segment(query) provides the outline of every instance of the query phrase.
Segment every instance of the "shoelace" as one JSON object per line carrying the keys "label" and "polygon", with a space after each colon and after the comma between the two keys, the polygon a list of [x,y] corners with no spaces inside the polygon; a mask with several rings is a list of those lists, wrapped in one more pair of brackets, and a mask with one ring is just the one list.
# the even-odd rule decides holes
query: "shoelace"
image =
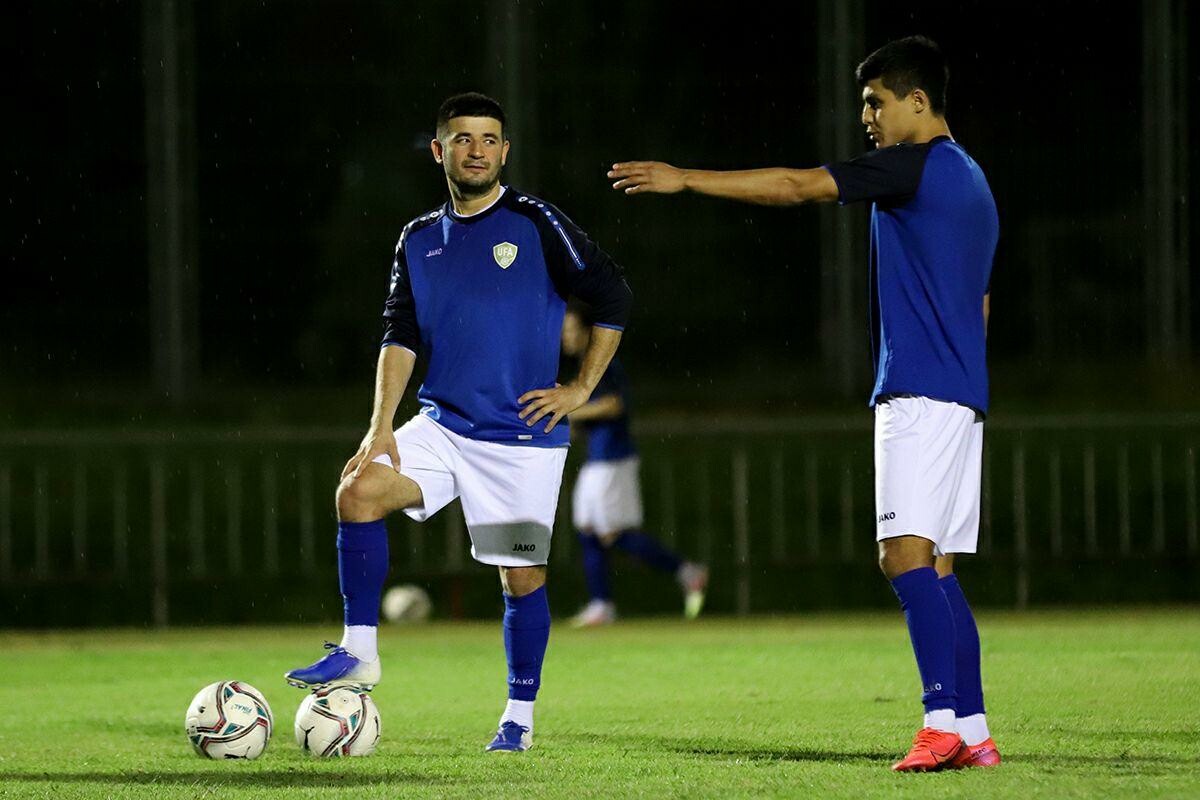
{"label": "shoelace", "polygon": [[922,728],[915,736],[913,742],[914,746],[919,745],[929,747],[941,738],[946,733],[930,728]]}

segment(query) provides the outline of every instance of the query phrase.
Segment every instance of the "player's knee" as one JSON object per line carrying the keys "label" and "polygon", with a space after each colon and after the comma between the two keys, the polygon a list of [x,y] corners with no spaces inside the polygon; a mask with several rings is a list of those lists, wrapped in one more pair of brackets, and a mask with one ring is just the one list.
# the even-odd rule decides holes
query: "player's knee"
{"label": "player's knee", "polygon": [[616,532],[600,533],[596,533],[596,538],[603,547],[608,548],[612,547],[623,533],[617,530]]}
{"label": "player's knee", "polygon": [[350,475],[340,483],[336,495],[336,505],[339,519],[346,521],[370,521],[381,517],[380,507],[381,493],[376,483],[366,476],[355,477]]}
{"label": "player's knee", "polygon": [[898,548],[889,548],[885,542],[881,542],[879,547],[878,562],[880,568],[884,575],[890,580],[912,568],[907,564],[907,560]]}
{"label": "player's knee", "polygon": [[878,562],[881,570],[889,580],[909,571],[933,565],[932,545],[917,537],[900,537],[893,539],[886,539],[880,542]]}
{"label": "player's knee", "polygon": [[546,570],[545,566],[523,567],[502,567],[499,570],[503,590],[508,596],[519,597],[530,594],[546,584]]}

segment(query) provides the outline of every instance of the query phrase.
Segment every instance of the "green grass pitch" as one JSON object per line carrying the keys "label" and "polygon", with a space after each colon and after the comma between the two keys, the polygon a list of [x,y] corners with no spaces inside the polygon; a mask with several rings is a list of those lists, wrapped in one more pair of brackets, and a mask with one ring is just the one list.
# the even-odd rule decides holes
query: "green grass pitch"
{"label": "green grass pitch", "polygon": [[[511,798],[952,797],[1200,797],[1200,613],[1192,609],[981,614],[989,718],[1006,762],[997,769],[917,775],[893,775],[888,765],[905,750],[918,721],[918,684],[900,614],[827,615],[783,618],[635,621],[596,631],[553,629],[537,716],[534,751],[517,755],[483,754],[503,704],[505,672],[499,624],[442,624],[384,630],[384,679],[374,694],[384,722],[380,748],[372,758],[320,762],[301,753],[292,741],[292,718],[303,693],[284,685],[282,672],[315,656],[329,628],[264,628],[0,634],[6,677],[0,687],[0,797],[245,798],[507,797]],[[276,733],[265,755],[255,762],[210,762],[194,756],[181,730],[186,706],[201,685],[223,678],[245,679],[264,692],[276,716]]]}

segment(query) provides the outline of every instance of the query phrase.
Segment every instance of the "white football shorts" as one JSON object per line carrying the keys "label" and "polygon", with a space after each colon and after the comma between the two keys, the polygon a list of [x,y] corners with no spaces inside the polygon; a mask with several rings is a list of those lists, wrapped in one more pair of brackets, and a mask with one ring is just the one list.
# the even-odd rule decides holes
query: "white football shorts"
{"label": "white football shorts", "polygon": [[576,481],[572,497],[572,516],[575,529],[599,535],[609,534],[643,527],[643,514],[639,472],[640,460],[636,455],[622,459],[607,461],[589,461],[582,466]]}
{"label": "white football shorts", "polygon": [[[424,497],[422,506],[404,509],[404,514],[421,523],[460,496],[465,519],[472,543],[471,556],[480,563],[510,567],[544,565],[548,562],[553,525],[568,447],[543,448],[472,440],[454,433],[420,413],[395,431],[401,473],[418,484]],[[373,460],[390,467],[390,458],[385,454]]]}
{"label": "white football shorts", "polygon": [[908,534],[932,540],[935,554],[976,553],[979,530],[983,424],[969,407],[919,396],[894,396],[875,404],[875,488],[878,541]]}

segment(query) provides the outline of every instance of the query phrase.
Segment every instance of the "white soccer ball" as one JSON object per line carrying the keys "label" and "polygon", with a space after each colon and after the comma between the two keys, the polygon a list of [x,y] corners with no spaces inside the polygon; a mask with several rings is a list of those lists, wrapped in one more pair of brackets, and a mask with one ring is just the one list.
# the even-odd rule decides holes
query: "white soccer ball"
{"label": "white soccer ball", "polygon": [[302,750],[318,757],[366,756],[373,753],[380,738],[381,724],[378,709],[368,694],[360,689],[346,686],[333,686],[318,690],[305,697],[296,713],[294,730],[295,740]]}
{"label": "white soccer ball", "polygon": [[385,593],[382,602],[382,613],[385,619],[391,622],[422,622],[428,619],[432,610],[432,603],[427,593],[420,587],[413,585],[401,585],[392,588]]}
{"label": "white soccer ball", "polygon": [[197,753],[210,759],[255,759],[265,751],[273,729],[273,718],[270,708],[262,694],[251,685],[240,681],[221,681],[206,686],[197,693],[187,711],[185,719],[186,735]]}

